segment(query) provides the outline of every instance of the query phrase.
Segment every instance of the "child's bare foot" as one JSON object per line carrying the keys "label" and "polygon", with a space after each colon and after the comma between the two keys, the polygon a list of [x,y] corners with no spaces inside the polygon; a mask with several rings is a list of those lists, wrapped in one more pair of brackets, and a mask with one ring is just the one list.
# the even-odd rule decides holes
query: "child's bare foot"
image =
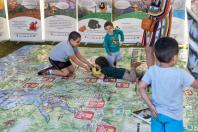
{"label": "child's bare foot", "polygon": [[74,73],[70,73],[68,76],[68,77],[73,78],[77,75]]}
{"label": "child's bare foot", "polygon": [[132,62],[131,65],[131,67],[136,68],[141,65],[141,62]]}

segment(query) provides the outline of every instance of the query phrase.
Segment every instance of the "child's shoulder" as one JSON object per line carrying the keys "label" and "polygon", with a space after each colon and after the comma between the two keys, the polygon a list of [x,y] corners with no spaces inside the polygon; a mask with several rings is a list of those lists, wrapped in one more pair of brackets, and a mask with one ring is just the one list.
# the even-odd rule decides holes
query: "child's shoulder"
{"label": "child's shoulder", "polygon": [[121,32],[123,31],[119,28],[115,28],[113,31],[115,32],[113,33]]}
{"label": "child's shoulder", "polygon": [[110,37],[110,36],[107,32],[104,36],[104,39],[106,39]]}

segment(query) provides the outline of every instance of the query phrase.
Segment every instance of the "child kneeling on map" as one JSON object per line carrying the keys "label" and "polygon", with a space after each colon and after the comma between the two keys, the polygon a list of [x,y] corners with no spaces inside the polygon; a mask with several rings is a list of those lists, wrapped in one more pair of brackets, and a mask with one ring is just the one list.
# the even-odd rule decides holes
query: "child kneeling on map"
{"label": "child kneeling on map", "polygon": [[38,75],[52,75],[50,74],[61,76],[72,76],[74,72],[74,67],[71,62],[72,61],[77,65],[87,70],[89,70],[92,66],[80,53],[78,49],[78,47],[80,44],[81,39],[81,35],[78,32],[74,31],[69,34],[68,40],[63,41],[57,44],[51,51],[49,55],[49,60],[52,65],[52,67],[47,68],[38,72]]}
{"label": "child kneeling on map", "polygon": [[130,71],[124,68],[119,68],[113,67],[111,66],[106,58],[102,56],[101,56],[97,58],[96,57],[95,63],[97,68],[101,69],[101,73],[104,75],[99,78],[103,78],[105,76],[112,77],[116,79],[123,79],[131,82],[135,82],[137,77],[136,73],[136,69],[141,63],[139,62],[131,63],[131,69]]}

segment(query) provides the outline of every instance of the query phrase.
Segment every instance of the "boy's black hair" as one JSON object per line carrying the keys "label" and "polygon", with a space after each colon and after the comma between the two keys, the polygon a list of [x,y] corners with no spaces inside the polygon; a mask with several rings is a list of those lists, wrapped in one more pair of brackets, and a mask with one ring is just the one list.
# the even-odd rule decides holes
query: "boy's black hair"
{"label": "boy's black hair", "polygon": [[99,65],[101,68],[107,67],[111,66],[110,65],[108,61],[105,57],[101,56],[95,59],[95,64]]}
{"label": "boy's black hair", "polygon": [[68,40],[72,40],[71,39],[75,41],[76,40],[79,38],[81,38],[81,36],[78,32],[74,31],[72,31],[69,35]]}
{"label": "boy's black hair", "polygon": [[160,62],[165,63],[169,63],[174,56],[175,55],[177,55],[179,51],[178,44],[178,42],[174,39],[170,37],[165,37],[158,39],[157,42],[156,42],[154,47],[155,51],[155,55],[156,57],[159,61]]}
{"label": "boy's black hair", "polygon": [[108,26],[112,26],[113,28],[113,23],[110,21],[106,21],[104,25],[104,29],[105,28]]}

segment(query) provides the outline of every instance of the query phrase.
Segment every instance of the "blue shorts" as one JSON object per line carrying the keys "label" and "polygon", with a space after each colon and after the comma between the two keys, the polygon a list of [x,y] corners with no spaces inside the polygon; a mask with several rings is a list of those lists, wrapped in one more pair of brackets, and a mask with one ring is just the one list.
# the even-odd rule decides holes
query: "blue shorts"
{"label": "blue shorts", "polygon": [[157,118],[152,117],[151,120],[151,132],[181,132],[185,131],[183,129],[183,120],[176,120],[164,115],[160,114],[159,113]]}

